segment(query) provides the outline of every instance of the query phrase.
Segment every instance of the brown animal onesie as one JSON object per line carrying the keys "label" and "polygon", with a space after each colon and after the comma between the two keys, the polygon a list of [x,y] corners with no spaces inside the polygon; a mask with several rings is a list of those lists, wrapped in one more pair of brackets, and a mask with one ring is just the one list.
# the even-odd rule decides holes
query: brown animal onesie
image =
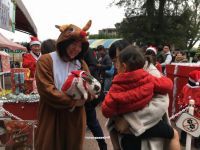
{"label": "brown animal onesie", "polygon": [[85,113],[84,106],[80,107],[75,107],[76,108],[72,111],[69,110],[75,106],[75,101],[61,91],[62,84],[64,83],[67,77],[69,72],[73,70],[77,70],[82,69],[88,72],[88,67],[84,61],[80,61],[77,59],[65,62],[59,57],[58,53],[61,49],[59,44],[66,42],[70,39],[82,40],[82,53],[88,49],[89,44],[87,40],[85,31],[90,27],[91,21],[82,29],[81,29],[72,24],[63,26],[56,26],[60,29],[61,33],[57,41],[57,51],[49,54],[42,55],[37,63],[36,74],[36,79],[39,95],[40,93],[40,99],[38,111],[38,128],[36,129],[35,144],[35,149],[38,150],[82,150],[85,133],[86,125],[86,118]]}

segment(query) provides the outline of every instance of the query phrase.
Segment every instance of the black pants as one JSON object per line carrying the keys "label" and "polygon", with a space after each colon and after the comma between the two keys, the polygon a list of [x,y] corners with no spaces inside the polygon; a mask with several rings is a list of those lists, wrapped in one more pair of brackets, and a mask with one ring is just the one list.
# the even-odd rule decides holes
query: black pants
{"label": "black pants", "polygon": [[94,99],[90,102],[88,102],[90,103],[86,105],[91,105],[93,106],[88,106],[89,108],[93,107],[95,109],[96,106],[104,100],[105,96],[104,92],[103,91],[102,89],[98,98]]}
{"label": "black pants", "polygon": [[[104,135],[101,127],[98,120],[97,121],[96,112],[94,105],[91,104],[93,103],[88,102],[90,103],[86,103],[85,106],[87,121],[87,125],[88,127],[91,131],[94,137],[104,137]],[[107,150],[107,145],[105,141],[105,139],[97,139],[97,140],[100,150]]]}
{"label": "black pants", "polygon": [[160,122],[151,128],[146,131],[141,135],[140,136],[136,136],[132,134],[122,134],[122,140],[121,142],[123,149],[128,150],[141,150],[141,143],[142,139],[153,138],[160,137],[158,138],[172,139],[174,135],[174,133],[173,128],[164,121],[160,121]]}

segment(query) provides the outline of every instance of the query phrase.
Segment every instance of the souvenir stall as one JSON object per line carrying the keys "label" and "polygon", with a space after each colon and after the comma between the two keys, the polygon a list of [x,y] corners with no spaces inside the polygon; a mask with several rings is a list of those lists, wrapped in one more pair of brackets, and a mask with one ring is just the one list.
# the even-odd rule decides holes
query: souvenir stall
{"label": "souvenir stall", "polygon": [[170,99],[169,110],[169,115],[171,116],[176,113],[180,110],[178,103],[178,97],[184,85],[188,83],[188,76],[191,71],[196,70],[200,70],[200,64],[194,63],[173,63],[171,64],[166,66],[166,71],[167,77],[168,77],[172,80],[174,85],[173,90],[169,95]]}
{"label": "souvenir stall", "polygon": [[[4,77],[1,78],[2,87],[0,91],[0,146],[7,148],[13,149],[18,148],[32,148],[34,144],[34,132],[36,125],[36,112],[39,99],[39,94],[38,96],[35,80],[31,78],[29,78],[30,72],[28,68],[10,68],[10,57],[3,49],[7,48],[7,49],[15,51],[20,49],[25,51],[28,50],[24,47],[7,39],[2,35],[0,33],[0,75]],[[10,89],[5,89],[4,76],[5,74],[9,74],[10,78]]]}

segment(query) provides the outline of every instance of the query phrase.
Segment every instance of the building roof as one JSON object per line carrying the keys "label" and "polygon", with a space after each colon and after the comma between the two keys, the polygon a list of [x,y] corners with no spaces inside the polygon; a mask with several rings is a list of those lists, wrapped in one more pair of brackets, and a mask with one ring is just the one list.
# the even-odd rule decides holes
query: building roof
{"label": "building roof", "polygon": [[24,32],[32,35],[37,36],[37,30],[36,26],[33,21],[26,8],[21,0],[17,0],[15,1],[16,3],[16,14],[15,25],[15,29],[21,32]]}

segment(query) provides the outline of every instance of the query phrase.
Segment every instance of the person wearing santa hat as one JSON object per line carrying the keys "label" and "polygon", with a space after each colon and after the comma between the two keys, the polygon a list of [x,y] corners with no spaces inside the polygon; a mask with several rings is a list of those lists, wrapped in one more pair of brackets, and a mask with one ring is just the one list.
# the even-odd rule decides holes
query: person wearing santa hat
{"label": "person wearing santa hat", "polygon": [[157,53],[157,51],[156,47],[152,46],[149,46],[146,50],[145,55],[146,59],[154,65],[158,70],[159,71],[162,73],[162,68],[161,64],[157,61],[156,57]]}
{"label": "person wearing santa hat", "polygon": [[31,40],[29,44],[30,46],[30,53],[24,54],[23,57],[23,62],[22,64],[23,68],[29,68],[30,70],[30,77],[33,78],[34,78],[35,74],[36,67],[36,63],[39,58],[41,55],[41,44],[37,37],[31,37]]}
{"label": "person wearing santa hat", "polygon": [[[193,99],[194,101],[195,99],[195,109],[194,116],[200,119],[200,70],[195,70],[191,72],[190,71],[189,76],[188,83],[184,86],[179,96],[178,97],[178,103],[181,109],[185,107],[189,104],[189,100]],[[186,134],[183,130],[181,133],[181,137],[180,141],[182,145],[185,145],[186,143]],[[200,148],[200,137],[194,139],[194,145],[196,148]]]}

